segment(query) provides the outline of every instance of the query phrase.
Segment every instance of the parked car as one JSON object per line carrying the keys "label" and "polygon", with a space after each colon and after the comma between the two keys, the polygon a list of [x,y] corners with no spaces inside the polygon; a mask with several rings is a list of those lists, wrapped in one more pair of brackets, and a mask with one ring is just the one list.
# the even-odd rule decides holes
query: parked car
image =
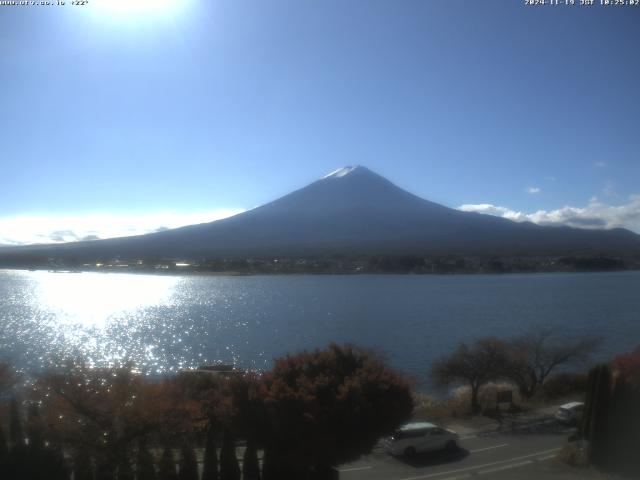
{"label": "parked car", "polygon": [[584,402],[573,402],[561,405],[555,415],[556,420],[562,423],[567,424],[577,424],[581,419],[584,406]]}
{"label": "parked car", "polygon": [[426,422],[406,423],[391,436],[383,439],[382,443],[386,451],[395,456],[404,455],[409,457],[419,453],[445,449],[452,450],[457,448],[458,435],[453,431],[443,428],[431,423]]}

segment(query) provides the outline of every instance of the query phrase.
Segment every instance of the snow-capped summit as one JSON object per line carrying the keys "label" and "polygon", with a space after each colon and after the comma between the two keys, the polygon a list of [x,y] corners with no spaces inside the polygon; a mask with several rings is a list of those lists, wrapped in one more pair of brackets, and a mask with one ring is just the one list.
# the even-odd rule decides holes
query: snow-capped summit
{"label": "snow-capped summit", "polygon": [[356,166],[346,166],[333,171],[323,177],[324,179],[329,178],[341,178],[359,169],[365,169],[357,164]]}
{"label": "snow-capped summit", "polygon": [[596,254],[640,254],[640,236],[624,230],[601,231],[541,226],[529,223],[516,223],[503,218],[455,210],[419,197],[404,190],[385,178],[363,166],[346,166],[338,169],[306,186],[264,205],[223,220],[139,236],[51,246],[31,247],[19,251],[26,255],[95,260],[101,258],[182,258],[186,259],[284,256],[317,257],[327,255],[497,255],[531,256]]}

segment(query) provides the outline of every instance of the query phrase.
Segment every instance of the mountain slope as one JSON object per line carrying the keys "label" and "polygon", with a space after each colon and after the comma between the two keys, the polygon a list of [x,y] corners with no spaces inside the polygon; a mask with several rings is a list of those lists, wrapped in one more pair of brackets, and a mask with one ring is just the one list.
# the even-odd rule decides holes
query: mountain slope
{"label": "mountain slope", "polygon": [[92,259],[108,257],[137,258],[152,257],[195,258],[225,256],[269,256],[273,255],[306,256],[329,254],[409,254],[440,255],[449,254],[472,255],[570,255],[587,254],[636,255],[640,253],[640,236],[624,229],[604,230],[587,230],[564,227],[544,227],[529,223],[516,223],[506,219],[451,209],[423,199],[403,190],[365,167],[344,167],[303,188],[260,207],[223,220],[140,236],[51,246],[27,247],[31,253]]}

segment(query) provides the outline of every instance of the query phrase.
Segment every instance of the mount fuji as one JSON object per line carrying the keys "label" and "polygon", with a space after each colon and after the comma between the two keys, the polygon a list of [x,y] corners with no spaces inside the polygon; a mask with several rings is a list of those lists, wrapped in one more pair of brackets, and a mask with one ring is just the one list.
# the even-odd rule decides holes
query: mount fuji
{"label": "mount fuji", "polygon": [[527,222],[517,223],[504,218],[456,210],[425,200],[402,189],[364,166],[343,167],[306,186],[274,201],[226,219],[139,236],[54,245],[42,245],[5,249],[0,252],[0,258],[24,254],[93,260],[101,258],[143,258],[156,257],[190,259],[222,257],[307,256],[330,255],[494,255],[498,256],[583,255],[640,255],[640,236],[624,229],[598,230],[543,226]]}

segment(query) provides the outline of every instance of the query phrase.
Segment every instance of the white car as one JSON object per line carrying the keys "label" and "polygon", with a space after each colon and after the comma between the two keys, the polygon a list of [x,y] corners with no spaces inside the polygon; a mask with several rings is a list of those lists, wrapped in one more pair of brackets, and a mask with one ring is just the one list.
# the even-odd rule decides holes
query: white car
{"label": "white car", "polygon": [[419,453],[445,449],[450,450],[456,449],[458,436],[455,432],[427,422],[406,423],[391,436],[383,439],[382,444],[387,452],[395,456],[404,455],[409,457]]}
{"label": "white car", "polygon": [[584,402],[572,402],[560,406],[558,410],[555,415],[556,420],[562,423],[567,424],[574,424],[580,421],[584,407]]}

